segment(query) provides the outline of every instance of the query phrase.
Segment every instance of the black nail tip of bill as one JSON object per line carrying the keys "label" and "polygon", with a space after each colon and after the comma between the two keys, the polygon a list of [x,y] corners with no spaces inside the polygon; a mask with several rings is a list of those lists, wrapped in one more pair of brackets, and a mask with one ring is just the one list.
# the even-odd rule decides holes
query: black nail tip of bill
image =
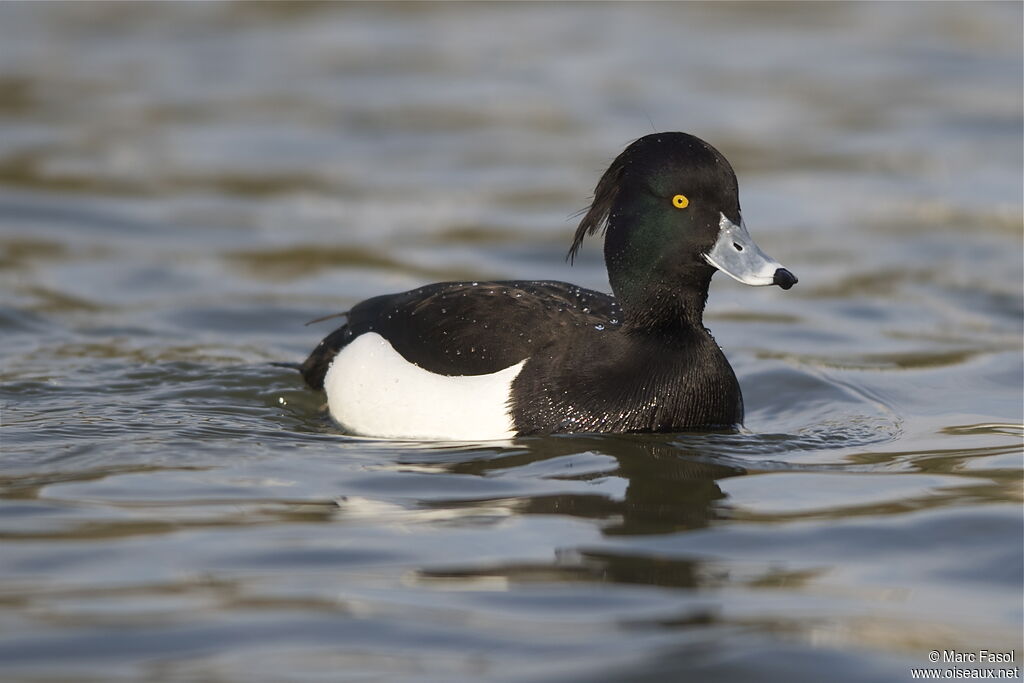
{"label": "black nail tip of bill", "polygon": [[778,268],[775,272],[773,278],[773,284],[777,285],[784,290],[788,290],[794,285],[798,283],[798,278],[785,268]]}

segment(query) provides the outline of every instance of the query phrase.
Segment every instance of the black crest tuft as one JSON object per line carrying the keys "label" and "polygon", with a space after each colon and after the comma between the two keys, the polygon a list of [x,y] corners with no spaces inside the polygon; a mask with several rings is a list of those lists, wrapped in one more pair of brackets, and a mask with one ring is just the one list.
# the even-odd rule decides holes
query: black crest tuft
{"label": "black crest tuft", "polygon": [[609,217],[618,192],[625,165],[626,152],[622,152],[612,163],[602,176],[595,189],[594,196],[591,206],[587,210],[576,231],[573,242],[566,258],[572,263],[586,236],[602,232],[607,228]]}

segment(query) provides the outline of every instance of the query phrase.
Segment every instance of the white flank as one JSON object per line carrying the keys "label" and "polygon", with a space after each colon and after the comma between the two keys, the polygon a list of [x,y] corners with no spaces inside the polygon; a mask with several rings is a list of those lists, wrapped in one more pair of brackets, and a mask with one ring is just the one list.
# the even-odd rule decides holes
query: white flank
{"label": "white flank", "polygon": [[509,406],[511,386],[526,360],[495,373],[483,375],[449,376],[432,373],[406,360],[378,333],[365,333],[354,340],[339,352],[326,374],[324,384],[331,416],[347,430],[358,435],[396,439],[473,441],[507,439],[516,434]]}

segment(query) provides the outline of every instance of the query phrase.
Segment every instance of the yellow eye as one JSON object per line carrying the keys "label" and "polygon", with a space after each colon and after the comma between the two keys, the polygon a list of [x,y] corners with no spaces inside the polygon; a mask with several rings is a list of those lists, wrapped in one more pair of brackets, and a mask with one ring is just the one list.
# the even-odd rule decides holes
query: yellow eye
{"label": "yellow eye", "polygon": [[689,204],[689,200],[686,196],[681,194],[677,194],[672,198],[672,202],[675,207],[681,209],[686,208]]}

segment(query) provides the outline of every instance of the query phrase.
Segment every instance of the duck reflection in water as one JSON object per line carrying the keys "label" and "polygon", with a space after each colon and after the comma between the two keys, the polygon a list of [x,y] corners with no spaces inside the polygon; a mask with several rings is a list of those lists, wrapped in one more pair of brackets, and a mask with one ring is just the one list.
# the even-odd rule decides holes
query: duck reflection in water
{"label": "duck reflection in water", "polygon": [[[578,475],[561,471],[551,479],[581,481],[612,477],[624,479],[627,487],[621,498],[595,493],[559,493],[495,499],[454,499],[425,501],[423,506],[440,509],[507,506],[517,514],[562,515],[608,521],[601,529],[606,536],[661,534],[700,529],[728,514],[721,502],[726,497],[716,480],[746,474],[745,468],[717,461],[703,452],[700,445],[688,446],[652,436],[612,437],[584,437],[523,439],[515,443],[526,447],[506,455],[490,451],[476,458],[442,463],[428,457],[415,462],[403,456],[402,463],[424,465],[452,474],[485,476],[538,465],[556,458],[587,454],[610,456],[616,461],[598,471],[584,465],[585,472]],[[692,587],[700,583],[700,563],[692,560],[658,559],[613,554],[601,551],[576,550],[563,552],[550,564],[505,564],[500,566],[431,568],[420,573],[423,578],[455,580],[494,575],[516,580],[594,580],[667,586]]]}

